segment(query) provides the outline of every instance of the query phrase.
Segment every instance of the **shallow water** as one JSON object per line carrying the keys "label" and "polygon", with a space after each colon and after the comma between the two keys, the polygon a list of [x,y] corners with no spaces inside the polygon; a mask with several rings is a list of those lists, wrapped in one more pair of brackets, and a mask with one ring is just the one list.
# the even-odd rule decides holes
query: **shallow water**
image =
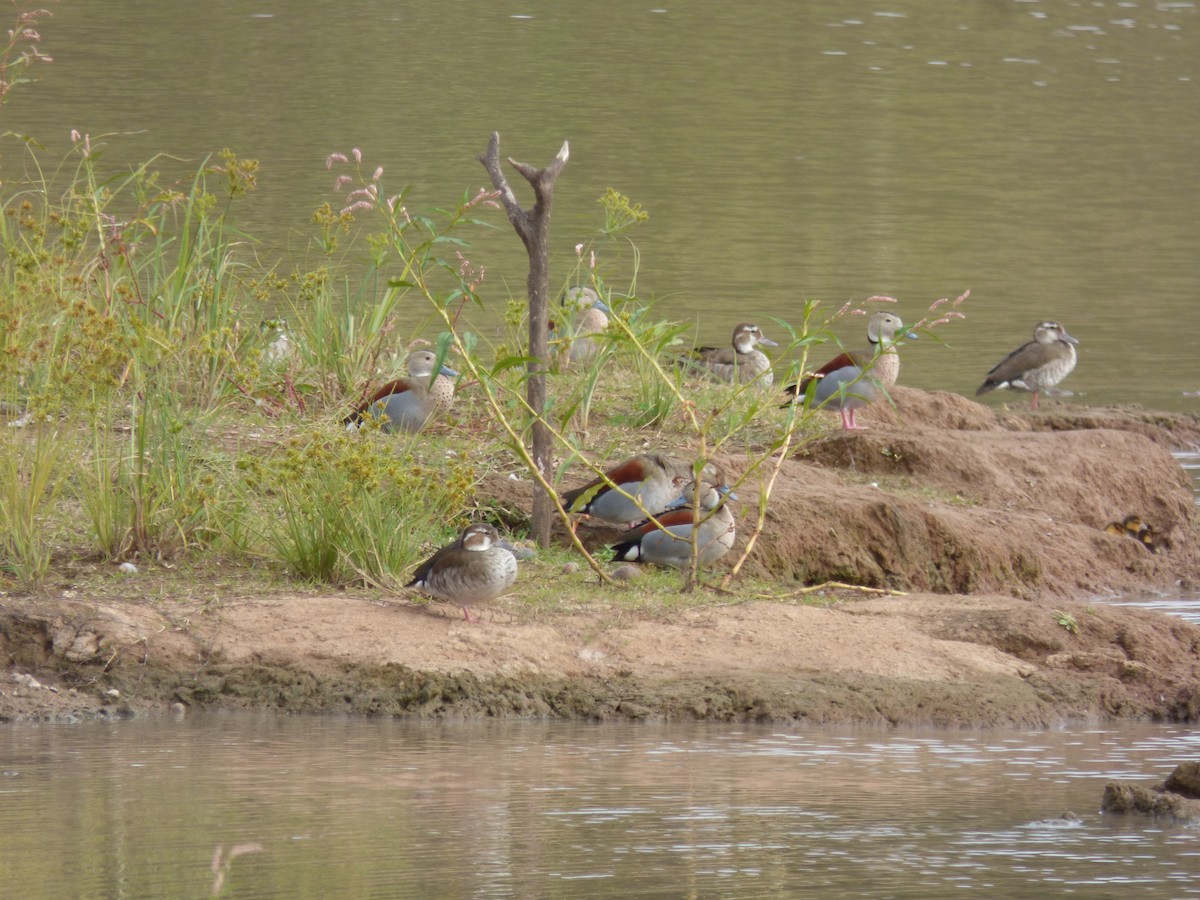
{"label": "shallow water", "polygon": [[1200,626],[1200,592],[1193,589],[1174,593],[1149,594],[1144,596],[1129,596],[1113,601],[1113,605],[1124,606],[1157,611],[1173,615]]}
{"label": "shallow water", "polygon": [[263,850],[234,859],[228,873],[232,897],[842,896],[889,897],[997,896],[1178,897],[1200,894],[1200,848],[1196,830],[1098,814],[1106,779],[1159,780],[1178,762],[1200,756],[1200,734],[1185,727],[1140,725],[1052,732],[963,732],[794,729],[690,724],[655,726],[515,722],[437,723],[212,714],[186,718],[63,726],[23,725],[0,729],[0,895],[18,897],[203,896],[211,885],[214,848],[257,843]]}
{"label": "shallow water", "polygon": [[1192,450],[1184,450],[1174,451],[1173,454],[1192,482],[1197,505],[1200,505],[1200,448]]}
{"label": "shallow water", "polygon": [[[625,0],[597,3],[371,0],[355,3],[214,0],[201,4],[112,0],[102,5],[64,1],[40,30],[54,63],[37,68],[38,84],[18,86],[4,107],[4,126],[42,141],[41,169],[75,168],[67,133],[88,132],[111,172],[164,152],[159,171],[182,174],[224,146],[262,162],[258,188],[237,215],[263,259],[282,258],[281,271],[316,266],[310,213],[323,202],[341,203],[323,163],[328,153],[362,147],[367,174],[382,164],[387,193],[411,184],[410,208],[446,207],[486,182],[477,158],[497,129],[503,155],[542,165],[569,139],[572,157],[555,191],[552,279],[568,279],[576,245],[602,224],[596,199],[613,186],[648,208],[651,219],[632,233],[641,255],[636,290],[666,317],[694,322],[699,341],[727,341],[733,323],[750,318],[780,333],[771,316],[797,323],[804,299],[822,299],[827,310],[876,294],[894,294],[906,322],[920,319],[931,301],[972,289],[965,321],[940,330],[948,345],[926,340],[904,349],[906,385],[972,394],[988,369],[1046,318],[1061,320],[1080,341],[1080,365],[1063,386],[1085,403],[1139,402],[1151,408],[1200,410],[1200,222],[1194,210],[1200,179],[1200,10],[1194,2],[992,0],[968,3],[715,0],[647,4]],[[526,270],[523,250],[501,212],[492,211],[467,254],[488,271],[475,327],[489,335],[510,294],[522,295]],[[634,257],[623,243],[600,244],[601,267],[612,285],[629,288]],[[0,156],[0,173],[8,182],[31,165],[15,141]],[[838,327],[842,341],[863,343],[862,319]],[[417,332],[426,318],[420,305],[407,309],[406,327]]]}

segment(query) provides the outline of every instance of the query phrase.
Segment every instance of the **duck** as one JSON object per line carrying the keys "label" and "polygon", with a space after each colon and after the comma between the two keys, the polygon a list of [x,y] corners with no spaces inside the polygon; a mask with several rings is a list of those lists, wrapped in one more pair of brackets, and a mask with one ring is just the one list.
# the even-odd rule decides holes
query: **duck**
{"label": "duck", "polygon": [[[562,495],[560,501],[562,508],[568,512],[580,513],[600,521],[629,528],[644,520],[647,514],[656,515],[668,508],[695,475],[691,461],[662,454],[652,453],[634,456],[606,472],[604,478],[597,478]],[[717,482],[724,481],[720,470],[710,462],[702,470],[702,476]]]}
{"label": "duck", "polygon": [[1150,553],[1157,554],[1162,546],[1161,537],[1158,531],[1135,514],[1130,514],[1120,522],[1111,522],[1105,526],[1105,531],[1116,536],[1127,536],[1137,541]]}
{"label": "duck", "polygon": [[1028,391],[1032,393],[1031,408],[1037,410],[1039,393],[1051,390],[1075,368],[1077,357],[1075,346],[1080,342],[1070,335],[1058,321],[1042,321],[1035,327],[1032,340],[1010,353],[988,372],[985,379],[976,392],[978,396],[998,388]]}
{"label": "duck", "polygon": [[689,361],[690,366],[706,373],[719,381],[744,384],[756,381],[763,386],[771,386],[773,379],[770,359],[756,346],[779,347],[778,343],[765,337],[758,325],[751,323],[740,323],[733,329],[731,346],[722,348],[714,347],[697,347]]}
{"label": "duck", "polygon": [[349,429],[357,428],[367,416],[383,416],[382,429],[386,432],[404,431],[419,432],[433,416],[449,408],[454,398],[454,379],[459,373],[443,364],[437,376],[431,380],[437,361],[436,353],[426,350],[418,350],[410,354],[407,364],[408,376],[391,381],[376,390],[343,421]]}
{"label": "duck", "polygon": [[516,556],[509,545],[502,541],[495,527],[485,523],[476,523],[468,526],[456,540],[442,547],[415,570],[412,580],[405,586],[460,605],[469,624],[479,620],[470,613],[469,606],[491,600],[515,584],[518,569]]}
{"label": "duck", "polygon": [[900,371],[900,359],[896,347],[897,335],[916,340],[917,334],[910,332],[904,335],[904,326],[900,317],[890,312],[880,312],[873,315],[867,322],[868,348],[843,352],[797,384],[788,386],[785,391],[792,396],[789,402],[797,402],[807,395],[811,383],[816,382],[812,398],[812,407],[838,410],[844,430],[861,430],[867,427],[856,422],[856,410],[874,401],[880,393],[895,385]]}
{"label": "duck", "polygon": [[609,322],[608,314],[612,311],[595,290],[585,286],[576,286],[565,291],[560,302],[562,307],[571,316],[571,326],[559,334],[557,328],[551,337],[560,343],[564,367],[586,365],[592,362],[599,353],[601,345],[591,336],[601,334],[607,329]]}
{"label": "duck", "polygon": [[[736,537],[734,515],[724,500],[726,490],[706,481],[701,481],[698,493],[694,486],[675,508],[656,516],[657,522],[648,521],[622,534],[613,548],[613,561],[650,563],[662,566],[684,569],[691,566],[693,530],[698,529],[695,539],[699,566],[703,567],[717,560],[732,548]],[[697,526],[695,514],[695,496],[700,498],[700,518]]]}
{"label": "duck", "polygon": [[260,324],[260,332],[266,342],[266,346],[263,352],[263,361],[269,366],[278,365],[292,356],[295,351],[286,319],[275,317],[263,319]]}

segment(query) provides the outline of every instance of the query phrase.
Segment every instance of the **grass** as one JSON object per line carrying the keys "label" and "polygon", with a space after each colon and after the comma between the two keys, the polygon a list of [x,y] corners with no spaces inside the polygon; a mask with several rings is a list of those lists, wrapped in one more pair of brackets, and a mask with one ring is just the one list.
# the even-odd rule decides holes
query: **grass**
{"label": "grass", "polygon": [[[468,239],[495,198],[481,191],[444,210],[411,211],[406,191],[389,195],[382,168],[366,164],[360,151],[329,156],[341,207],[322,201],[309,224],[316,264],[289,271],[284,260],[266,260],[236,222],[252,196],[259,166],[225,149],[191,172],[162,157],[122,172],[103,166],[104,139],[75,134],[72,151],[56,171],[43,170],[32,143],[21,144],[28,181],[3,184],[0,242],[9,264],[0,269],[0,417],[9,425],[0,441],[0,587],[34,588],[51,574],[58,560],[135,561],[198,572],[234,563],[284,574],[291,583],[396,591],[414,564],[473,519],[498,515],[481,485],[491,476],[532,467],[525,446],[534,414],[524,403],[524,302],[485,290],[484,267],[470,261]],[[564,464],[546,479],[547,488],[650,447],[706,460],[721,452],[748,456],[744,528],[760,530],[779,459],[829,426],[823,417],[778,408],[779,390],[693,380],[676,363],[690,342],[684,326],[656,317],[653,302],[636,295],[639,255],[624,233],[647,217],[639,206],[611,189],[601,200],[603,220],[594,239],[577,250],[569,281],[591,285],[613,309],[596,364],[551,373],[547,417]],[[421,337],[464,373],[454,413],[418,438],[342,430],[340,420],[366,389],[399,373],[406,346]],[[810,301],[796,326],[777,322],[792,338],[782,354],[796,374],[845,308],[823,319]],[[638,608],[668,611],[688,604],[670,586],[679,574],[651,572],[618,594]],[[494,344],[460,324],[465,307],[504,308],[508,335]],[[443,329],[440,336],[398,334],[399,320],[416,310]],[[549,575],[548,586],[522,591],[532,612],[562,599]],[[595,259],[609,253],[627,267],[621,291]],[[287,321],[286,350],[269,349],[281,332],[275,314]]]}

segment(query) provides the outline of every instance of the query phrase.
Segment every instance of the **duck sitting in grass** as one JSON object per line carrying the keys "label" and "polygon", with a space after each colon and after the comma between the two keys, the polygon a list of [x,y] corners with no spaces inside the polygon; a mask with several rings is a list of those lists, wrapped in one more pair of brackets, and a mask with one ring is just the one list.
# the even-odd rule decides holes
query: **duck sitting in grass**
{"label": "duck sitting in grass", "polygon": [[[604,478],[596,478],[584,485],[564,493],[559,501],[566,512],[582,514],[607,523],[629,528],[645,519],[647,515],[654,515],[667,509],[693,479],[693,467],[690,461],[666,455],[653,453],[638,455],[607,471]],[[707,464],[702,471],[701,476],[719,483],[724,479],[716,465]]]}
{"label": "duck sitting in grass", "polygon": [[437,358],[433,351],[419,350],[410,354],[407,364],[408,376],[391,381],[376,390],[356,408],[343,422],[350,429],[356,428],[368,417],[382,418],[382,429],[386,432],[404,431],[409,433],[420,431],[431,418],[449,408],[454,398],[454,382],[457,372],[443,364],[436,378],[432,378]]}
{"label": "duck sitting in grass", "polygon": [[605,333],[609,323],[608,315],[612,311],[593,288],[576,286],[565,291],[560,303],[566,323],[551,322],[550,340],[559,346],[563,367],[588,365],[597,357],[602,345],[594,336]]}
{"label": "duck sitting in grass", "polygon": [[736,537],[734,514],[724,501],[726,492],[708,481],[699,484],[699,523],[696,515],[694,486],[680,502],[679,506],[655,517],[656,521],[648,521],[626,532],[613,547],[613,561],[651,563],[662,566],[684,569],[691,565],[694,538],[699,567],[703,567],[717,560],[732,548]]}
{"label": "duck sitting in grass", "polygon": [[774,382],[770,359],[758,349],[759,345],[770,347],[779,346],[776,342],[765,337],[758,325],[750,323],[740,323],[733,329],[731,347],[698,347],[684,363],[689,369],[702,372],[719,381],[744,384],[756,381],[763,386],[769,386]]}

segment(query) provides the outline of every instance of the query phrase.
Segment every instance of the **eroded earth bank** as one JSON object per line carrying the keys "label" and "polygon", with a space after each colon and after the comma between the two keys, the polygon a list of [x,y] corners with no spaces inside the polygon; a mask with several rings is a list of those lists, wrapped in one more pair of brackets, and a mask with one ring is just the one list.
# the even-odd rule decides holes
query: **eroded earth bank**
{"label": "eroded earth bank", "polygon": [[[1169,451],[1200,447],[1200,422],[1190,416],[1056,406],[1035,413],[995,411],[956,395],[895,388],[895,409],[877,406],[863,415],[872,430],[855,434],[832,432],[786,460],[747,573],[781,586],[782,600],[709,594],[711,601],[647,615],[621,603],[622,586],[599,587],[587,569],[571,574],[537,560],[524,562],[516,591],[482,611],[483,623],[468,626],[455,611],[415,608],[402,599],[350,592],[307,592],[246,596],[236,581],[164,590],[147,572],[98,597],[62,578],[37,593],[0,596],[0,720],[72,717],[208,707],[419,716],[560,716],[598,719],[689,718],[958,726],[1039,725],[1114,717],[1200,718],[1200,628],[1175,617],[1108,605],[1117,594],[1193,591],[1200,578],[1196,504],[1188,479]],[[515,510],[528,508],[529,485],[499,477],[482,488],[487,499]],[[1153,528],[1154,553],[1138,539],[1104,531],[1131,514]],[[519,590],[533,579],[562,598],[555,609],[522,605]],[[836,580],[895,592],[878,595],[835,589],[802,595],[800,587]],[[722,461],[734,471],[746,462],[731,456]]]}

